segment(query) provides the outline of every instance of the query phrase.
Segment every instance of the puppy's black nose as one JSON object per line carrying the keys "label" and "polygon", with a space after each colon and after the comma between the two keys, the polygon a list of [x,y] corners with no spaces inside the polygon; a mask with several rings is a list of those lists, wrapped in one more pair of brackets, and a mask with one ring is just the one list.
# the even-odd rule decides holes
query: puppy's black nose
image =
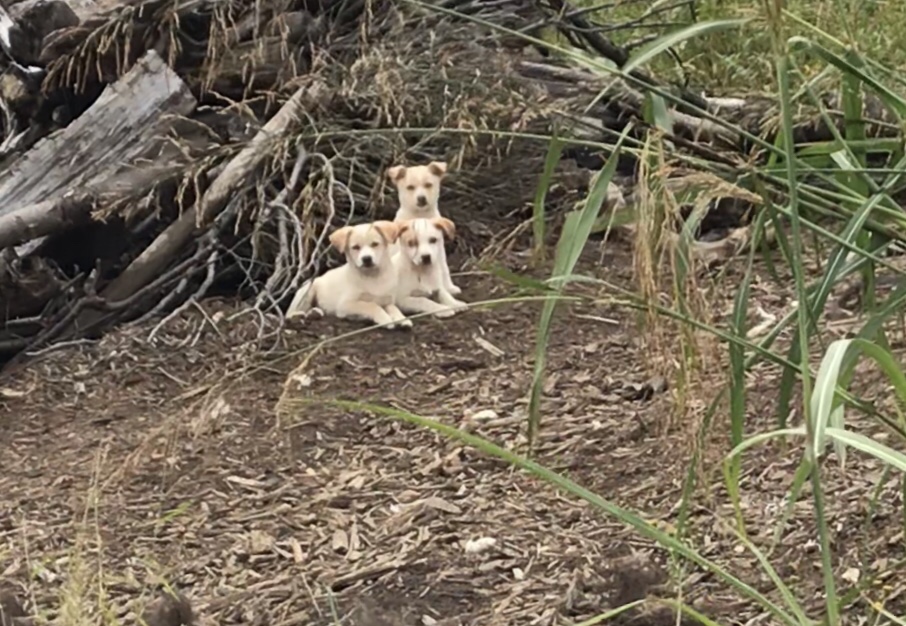
{"label": "puppy's black nose", "polygon": [[365,267],[371,267],[374,265],[374,261],[372,257],[363,257],[362,260],[362,265]]}
{"label": "puppy's black nose", "polygon": [[427,205],[427,198],[423,196],[419,196],[418,198],[417,196],[417,205],[421,207],[423,207]]}
{"label": "puppy's black nose", "polygon": [[431,255],[429,254],[425,254],[421,255],[421,260],[423,264],[430,264],[432,259]]}

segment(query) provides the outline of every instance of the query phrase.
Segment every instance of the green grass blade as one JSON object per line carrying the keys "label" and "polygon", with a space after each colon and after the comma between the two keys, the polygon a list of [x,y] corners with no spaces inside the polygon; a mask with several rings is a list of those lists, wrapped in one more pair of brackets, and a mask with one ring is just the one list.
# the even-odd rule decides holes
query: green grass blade
{"label": "green grass blade", "polygon": [[[845,354],[852,340],[845,339],[833,342],[828,348],[820,364],[809,406],[809,411],[808,415],[812,425],[811,459],[813,463],[817,463],[827,444],[825,432],[828,427],[844,428],[844,407],[836,397],[836,390]],[[839,445],[834,447],[841,465],[845,463],[845,449]]]}
{"label": "green grass blade", "polygon": [[768,553],[771,555],[782,540],[787,525],[793,514],[800,495],[805,484],[809,479],[813,466],[807,457],[803,457],[794,475],[792,483],[786,497],[786,503],[780,519],[776,526]]}
{"label": "green grass blade", "polygon": [[[746,356],[744,346],[732,342],[728,347],[730,364],[730,432],[731,448],[739,445],[743,440],[745,426],[746,394]],[[749,308],[749,300],[751,280],[754,270],[756,246],[752,245],[749,252],[748,265],[734,302],[733,315],[733,331],[739,338],[747,337],[747,315]],[[735,510],[739,533],[746,534],[739,496],[739,482],[741,471],[741,461],[737,456],[732,463],[726,476],[726,485]],[[761,212],[753,229],[758,233],[766,218],[766,214]]]}
{"label": "green grass blade", "polygon": [[750,448],[769,440],[788,437],[792,436],[803,437],[807,436],[807,430],[802,426],[777,429],[752,436],[746,439],[727,454],[724,460],[725,465],[731,462],[733,458]]}
{"label": "green grass blade", "polygon": [[[803,410],[807,415],[811,389],[809,358],[809,326],[814,317],[810,307],[805,284],[798,186],[798,174],[795,150],[793,111],[794,104],[791,97],[790,80],[790,61],[787,50],[788,43],[782,41],[783,31],[782,19],[778,13],[769,18],[775,49],[775,66],[779,90],[784,146],[786,153],[787,179],[790,183],[789,194],[791,219],[792,267],[798,304],[797,311],[800,363],[803,398]],[[839,607],[831,555],[830,536],[824,509],[824,496],[820,480],[820,472],[817,466],[811,473],[813,499],[818,526],[818,532],[821,551],[827,625],[836,626],[840,624]],[[766,8],[779,10],[781,5],[778,3],[772,7],[767,3]]]}
{"label": "green grass blade", "polygon": [[669,598],[656,599],[658,602],[666,605],[694,620],[704,626],[720,626],[720,624],[686,604]]}
{"label": "green grass blade", "polygon": [[449,425],[401,410],[368,403],[338,400],[320,400],[313,398],[298,398],[293,401],[300,405],[319,403],[352,411],[365,411],[389,417],[435,431],[448,438],[459,441],[531,474],[588,503],[600,511],[630,527],[640,535],[680,555],[711,573],[745,597],[755,602],[779,622],[791,626],[802,626],[797,619],[769,598],[719,565],[711,561],[684,543],[646,521],[636,514],[609,501],[581,486],[569,479],[537,463],[482,438]]}
{"label": "green grass blade", "polygon": [[821,60],[837,68],[845,74],[856,78],[873,90],[890,109],[896,113],[901,121],[906,118],[906,100],[882,84],[861,67],[858,67],[846,59],[834,53],[820,44],[811,41],[803,37],[791,37],[788,43],[793,50],[807,52]]}
{"label": "green grass blade", "polygon": [[719,31],[739,28],[748,23],[750,19],[724,19],[696,23],[659,38],[639,48],[622,68],[623,72],[627,74],[645,65],[669,49],[677,46],[690,39]]}
{"label": "green grass blade", "polygon": [[545,239],[546,198],[554,173],[559,162],[565,144],[555,133],[551,140],[545,160],[543,171],[536,190],[533,205],[533,217],[532,221],[534,242],[533,253],[534,263],[543,262],[546,248]]}
{"label": "green grass blade", "polygon": [[668,135],[672,135],[673,131],[673,119],[669,111],[665,100],[661,96],[646,91],[643,109],[643,119],[650,125],[662,131]]}
{"label": "green grass blade", "polygon": [[[619,154],[623,140],[632,127],[627,126],[604,167],[595,177],[584,206],[581,210],[572,212],[566,218],[557,246],[552,278],[551,282],[558,292],[563,288],[563,277],[571,274],[586,244],[606,198],[608,186],[616,170]],[[529,400],[527,435],[530,449],[534,446],[540,425],[547,348],[549,341],[553,316],[558,300],[550,299],[544,303],[538,325],[532,383]]]}
{"label": "green grass blade", "polygon": [[600,623],[618,616],[631,610],[639,607],[646,603],[647,599],[641,599],[623,605],[591,618],[575,624],[572,626],[594,626]]}
{"label": "green grass blade", "polygon": [[859,338],[849,340],[845,339],[839,340],[835,343],[845,343],[852,348],[860,351],[870,357],[881,367],[891,384],[901,404],[906,404],[906,376],[899,364],[892,354],[875,343]]}
{"label": "green grass blade", "polygon": [[755,545],[742,534],[737,533],[737,537],[748,551],[756,557],[763,571],[777,588],[784,600],[786,605],[799,621],[799,623],[804,625],[811,624],[811,620],[808,619],[803,608],[796,598],[789,586],[782,579],[762,551],[758,549]]}
{"label": "green grass blade", "polygon": [[826,431],[827,436],[848,446],[864,452],[872,456],[888,466],[894,467],[902,472],[906,472],[906,455],[862,434],[836,428],[829,427]]}

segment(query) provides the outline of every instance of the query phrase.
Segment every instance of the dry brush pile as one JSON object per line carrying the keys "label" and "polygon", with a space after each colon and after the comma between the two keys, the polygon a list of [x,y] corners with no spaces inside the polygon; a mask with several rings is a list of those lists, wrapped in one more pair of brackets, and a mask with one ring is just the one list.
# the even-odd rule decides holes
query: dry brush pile
{"label": "dry brush pile", "polygon": [[[0,18],[6,56],[0,91],[4,122],[0,159],[0,299],[5,326],[0,333],[0,354],[21,355],[54,342],[99,334],[115,324],[178,312],[214,291],[242,294],[261,321],[262,338],[281,329],[281,309],[304,279],[323,268],[328,231],[340,225],[388,212],[383,173],[393,162],[445,158],[456,173],[445,188],[445,209],[471,239],[488,243],[490,221],[526,219],[545,156],[545,145],[516,135],[543,136],[563,127],[587,141],[610,140],[632,120],[637,135],[645,133],[640,86],[658,81],[638,69],[631,74],[636,86],[598,76],[489,26],[535,34],[553,25],[573,44],[621,66],[629,54],[592,27],[593,16],[560,0],[437,0],[426,3],[403,0],[195,0],[99,1],[28,0],[10,7]],[[679,107],[674,113],[676,151],[724,165],[730,177],[746,163],[747,142]],[[726,113],[755,131],[771,133],[771,108],[762,101]],[[684,88],[666,86],[693,108],[715,109],[716,104]],[[606,155],[586,148],[567,150],[564,155],[594,168]],[[579,177],[562,199],[566,205],[581,199],[588,178]],[[609,83],[610,88],[591,110],[586,105]],[[630,156],[622,170],[631,174],[636,165]]]}

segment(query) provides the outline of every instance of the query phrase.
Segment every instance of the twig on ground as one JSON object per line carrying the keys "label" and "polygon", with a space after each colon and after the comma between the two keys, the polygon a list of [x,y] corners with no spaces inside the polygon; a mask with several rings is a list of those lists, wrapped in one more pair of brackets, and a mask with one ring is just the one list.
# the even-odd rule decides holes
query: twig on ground
{"label": "twig on ground", "polygon": [[197,291],[156,325],[149,334],[147,339],[149,343],[153,342],[158,332],[170,321],[176,318],[203,297],[214,282],[216,263],[219,257],[218,251],[214,250],[210,254],[207,260],[207,274],[205,279]]}

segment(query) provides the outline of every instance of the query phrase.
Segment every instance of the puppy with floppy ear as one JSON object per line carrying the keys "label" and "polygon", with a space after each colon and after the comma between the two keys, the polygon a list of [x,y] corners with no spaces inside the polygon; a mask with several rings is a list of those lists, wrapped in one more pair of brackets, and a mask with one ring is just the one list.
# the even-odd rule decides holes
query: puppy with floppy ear
{"label": "puppy with floppy ear", "polygon": [[398,237],[399,229],[397,224],[387,221],[378,221],[374,223],[343,227],[331,233],[329,238],[332,246],[343,252],[346,258],[345,264],[303,284],[297,292],[287,312],[287,318],[302,316],[314,307],[339,318],[356,317],[368,319],[376,324],[404,328],[412,327],[412,321],[407,319],[395,304],[398,282],[397,271],[391,257],[391,247]]}
{"label": "puppy with floppy ear", "polygon": [[388,169],[387,176],[396,187],[400,206],[394,221],[410,220],[420,218],[432,218],[441,216],[438,205],[442,180],[447,173],[447,162],[433,161],[427,165],[421,165],[408,167],[400,165],[394,166]]}
{"label": "puppy with floppy ear", "polygon": [[455,225],[449,219],[439,217],[430,219],[423,218],[401,222],[399,238],[399,250],[394,253],[393,262],[397,269],[398,278],[397,303],[405,313],[432,313],[438,317],[447,317],[467,307],[466,303],[458,300],[448,291],[443,281],[445,258],[442,254],[445,237],[452,239],[455,234]]}
{"label": "puppy with floppy ear", "polygon": [[[429,219],[442,217],[439,208],[439,197],[442,180],[446,175],[448,167],[445,161],[433,161],[428,164],[408,167],[401,165],[394,166],[388,169],[387,176],[396,187],[400,206],[394,218],[395,222],[409,221],[422,218]],[[444,273],[443,280],[445,290],[454,295],[460,295],[461,289],[452,282],[446,259],[446,250],[442,252]]]}

